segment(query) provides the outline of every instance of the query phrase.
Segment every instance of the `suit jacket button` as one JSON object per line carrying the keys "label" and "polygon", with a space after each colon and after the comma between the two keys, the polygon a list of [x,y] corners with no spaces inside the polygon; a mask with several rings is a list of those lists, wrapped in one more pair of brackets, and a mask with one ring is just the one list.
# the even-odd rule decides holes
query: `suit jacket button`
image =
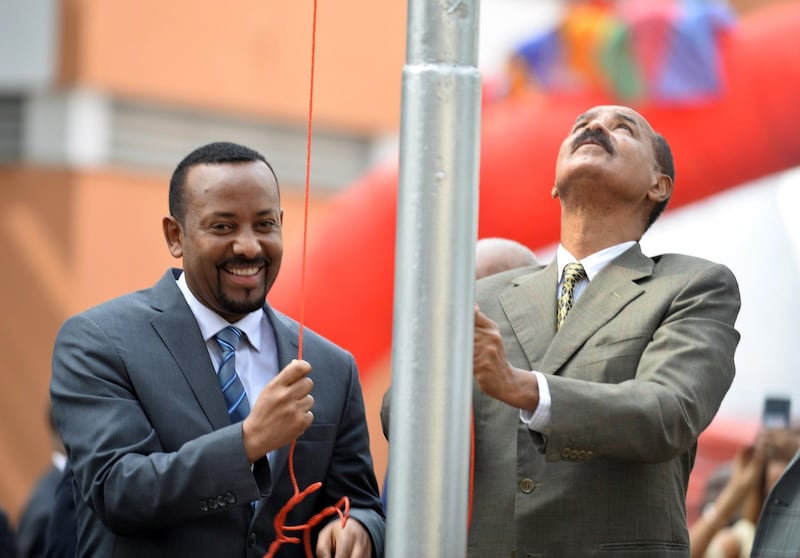
{"label": "suit jacket button", "polygon": [[519,485],[520,489],[523,493],[528,494],[535,490],[535,483],[532,479],[526,478],[520,481]]}
{"label": "suit jacket button", "polygon": [[215,510],[218,508],[218,504],[216,499],[211,497],[208,501],[208,506],[211,510]]}
{"label": "suit jacket button", "polygon": [[236,502],[236,498],[234,494],[230,492],[226,492],[225,496],[227,503],[232,504]]}
{"label": "suit jacket button", "polygon": [[569,459],[570,458],[571,450],[568,448],[564,448],[561,453],[561,457],[565,459]]}
{"label": "suit jacket button", "polygon": [[203,512],[207,512],[209,509],[207,502],[204,500],[203,499],[200,503],[200,510]]}
{"label": "suit jacket button", "polygon": [[225,496],[217,496],[216,500],[220,508],[227,506],[228,502]]}
{"label": "suit jacket button", "polygon": [[579,450],[578,453],[578,459],[580,459],[582,460],[586,458],[586,453],[588,453],[584,450]]}
{"label": "suit jacket button", "polygon": [[256,544],[257,541],[255,533],[252,532],[248,534],[247,544],[249,548],[253,548]]}
{"label": "suit jacket button", "polygon": [[589,449],[586,453],[586,459],[591,459],[593,456],[593,452],[590,450]]}

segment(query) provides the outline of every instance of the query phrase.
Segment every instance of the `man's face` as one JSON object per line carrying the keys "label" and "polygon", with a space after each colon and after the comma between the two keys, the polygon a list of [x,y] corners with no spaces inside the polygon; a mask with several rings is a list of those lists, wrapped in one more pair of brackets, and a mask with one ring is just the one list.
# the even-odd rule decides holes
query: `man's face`
{"label": "man's face", "polygon": [[556,165],[556,182],[552,194],[566,202],[573,193],[579,193],[582,200],[592,200],[597,203],[614,203],[615,199],[634,203],[646,201],[649,191],[658,181],[662,174],[657,167],[653,144],[654,132],[644,118],[630,108],[617,106],[598,106],[579,116],[569,134],[561,144]]}
{"label": "man's face", "polygon": [[277,184],[271,170],[262,161],[215,164],[198,164],[188,169],[184,192],[186,212],[183,225],[170,218],[165,219],[165,231],[172,256],[183,258],[184,273],[190,290],[203,304],[231,322],[235,322],[246,314],[262,307],[267,293],[277,277],[282,257],[282,217]]}

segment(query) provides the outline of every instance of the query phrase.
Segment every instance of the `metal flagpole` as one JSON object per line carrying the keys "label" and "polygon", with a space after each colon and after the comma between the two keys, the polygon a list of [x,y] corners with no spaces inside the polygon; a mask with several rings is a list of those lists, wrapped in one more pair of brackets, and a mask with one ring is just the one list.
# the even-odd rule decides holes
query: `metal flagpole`
{"label": "metal flagpole", "polygon": [[481,85],[477,66],[479,15],[479,0],[409,0],[406,57],[403,79],[397,233],[396,239],[387,536],[387,558],[464,557],[466,553],[473,340],[474,246],[477,230],[477,216]]}

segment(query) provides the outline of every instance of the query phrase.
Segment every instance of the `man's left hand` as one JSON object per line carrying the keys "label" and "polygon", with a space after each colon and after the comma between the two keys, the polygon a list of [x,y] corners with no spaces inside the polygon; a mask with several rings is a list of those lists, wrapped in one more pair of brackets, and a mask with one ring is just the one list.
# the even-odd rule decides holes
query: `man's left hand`
{"label": "man's left hand", "polygon": [[362,524],[350,517],[343,528],[340,520],[337,516],[321,530],[317,541],[316,552],[317,558],[371,558],[372,554],[372,544],[370,536]]}

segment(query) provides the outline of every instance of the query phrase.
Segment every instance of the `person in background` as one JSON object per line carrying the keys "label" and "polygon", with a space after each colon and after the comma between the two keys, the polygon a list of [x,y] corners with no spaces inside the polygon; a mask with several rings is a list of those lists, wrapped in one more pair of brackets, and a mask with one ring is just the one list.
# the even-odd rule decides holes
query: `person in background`
{"label": "person in background", "polygon": [[480,238],[476,243],[475,268],[476,280],[504,271],[527,266],[540,265],[535,253],[525,245],[512,239],[496,237]]}
{"label": "person in background", "polygon": [[74,477],[69,463],[67,462],[63,473],[55,489],[54,501],[47,528],[44,544],[44,558],[72,558],[76,555],[77,545],[77,525],[73,492],[73,485]]}
{"label": "person in background", "polygon": [[[178,164],[169,183],[169,214],[161,224],[170,255],[182,259],[183,269],[169,269],[154,287],[117,298],[70,318],[60,329],[54,346],[51,388],[53,413],[74,473],[78,557],[263,557],[273,543],[282,544],[274,525],[282,507],[294,496],[293,472],[300,490],[321,481],[284,519],[288,526],[304,524],[317,514],[334,513],[311,530],[311,547],[319,558],[378,557],[383,553],[384,519],[372,463],[359,375],[353,355],[308,329],[302,329],[302,360],[299,356],[299,324],[271,307],[265,299],[279,272],[283,251],[280,194],[277,176],[262,154],[236,143],[217,142],[196,148]],[[304,545],[285,543],[277,549],[280,557],[305,557]],[[348,497],[349,516],[344,524],[335,513]],[[288,530],[286,537],[304,537],[303,533]]]}
{"label": "person in background", "polygon": [[763,501],[763,495],[759,485],[763,479],[765,460],[765,451],[764,438],[760,435],[755,444],[743,447],[736,454],[732,462],[719,468],[708,481],[701,516],[690,526],[691,558],[715,558],[749,556],[749,551],[752,544],[757,518]]}
{"label": "person in background", "polygon": [[0,508],[0,558],[16,558],[16,552],[15,535],[11,527],[7,516],[4,510]]}
{"label": "person in background", "polygon": [[66,462],[66,454],[63,444],[53,421],[52,410],[48,409],[47,420],[52,450],[52,464],[37,482],[21,514],[16,536],[17,544],[17,550],[19,558],[41,558],[44,554],[45,537],[48,523],[53,507],[56,488],[63,473]]}
{"label": "person in background", "polygon": [[673,190],[674,165],[668,144],[637,111],[621,106],[598,106],[578,116],[559,149],[552,195],[562,207],[560,241],[554,260],[546,266],[496,274],[477,282],[473,371],[478,391],[474,393],[475,441],[473,512],[468,537],[469,557],[524,556],[615,556],[688,557],[690,550],[686,513],[686,490],[699,435],[712,420],[734,377],[734,353],[740,337],[734,326],[741,305],[737,281],[727,266],[676,253],[651,257],[643,254],[638,241],[666,207]]}
{"label": "person in background", "polygon": [[800,447],[800,430],[785,428],[772,428],[761,431],[752,445],[745,446],[738,451],[729,467],[724,467],[723,472],[728,472],[726,481],[718,492],[707,497],[703,507],[703,514],[690,526],[691,558],[734,558],[750,556],[759,515],[767,500],[767,495],[783,473]]}

